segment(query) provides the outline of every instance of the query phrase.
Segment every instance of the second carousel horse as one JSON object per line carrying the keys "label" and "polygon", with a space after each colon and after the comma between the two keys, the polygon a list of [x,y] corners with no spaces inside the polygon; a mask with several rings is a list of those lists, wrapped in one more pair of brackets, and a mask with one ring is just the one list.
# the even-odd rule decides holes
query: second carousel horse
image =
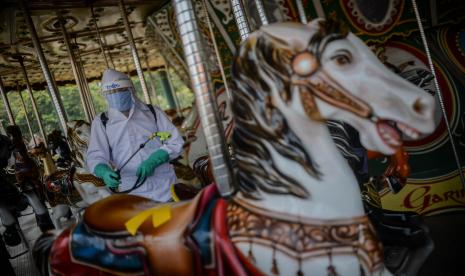
{"label": "second carousel horse", "polygon": [[45,199],[44,188],[42,183],[40,180],[40,174],[39,169],[35,162],[29,155],[25,146],[20,128],[16,125],[11,125],[6,128],[6,131],[13,143],[13,154],[15,161],[15,174],[18,185],[22,193],[27,199],[29,203],[34,210],[36,216],[37,224],[42,232],[55,228],[54,227],[47,209],[44,203]]}
{"label": "second carousel horse", "polygon": [[58,228],[61,228],[61,218],[69,219],[73,215],[69,205],[75,205],[82,200],[79,194],[73,184],[73,176],[75,169],[72,168],[68,169],[57,169],[50,153],[43,143],[40,143],[39,145],[31,149],[30,153],[42,162],[44,170],[43,175],[44,192],[48,202],[52,208],[52,211],[55,224]]}
{"label": "second carousel horse", "polygon": [[238,50],[232,69],[234,87],[232,105],[236,126],[233,137],[235,153],[235,193],[229,198],[222,198],[213,184],[206,188],[191,201],[161,205],[144,198],[128,195],[111,196],[92,205],[86,210],[83,222],[56,235],[52,233],[39,238],[34,249],[37,264],[46,274],[49,267],[54,274],[73,275],[130,274],[165,275],[249,275],[277,274],[286,275],[389,275],[383,264],[382,247],[375,230],[365,213],[357,180],[346,160],[338,151],[325,124],[325,120],[338,120],[346,122],[359,130],[361,144],[367,149],[391,155],[401,146],[400,138],[390,123],[406,125],[410,133],[428,133],[434,130],[433,117],[434,98],[386,69],[362,41],[332,21],[316,20],[307,25],[292,23],[270,24],[251,34]]}

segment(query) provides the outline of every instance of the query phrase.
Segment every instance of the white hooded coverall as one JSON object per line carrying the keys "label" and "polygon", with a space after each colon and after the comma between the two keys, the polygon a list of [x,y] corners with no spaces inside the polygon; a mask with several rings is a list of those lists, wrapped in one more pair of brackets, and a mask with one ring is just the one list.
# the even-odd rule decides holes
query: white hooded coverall
{"label": "white hooded coverall", "polygon": [[[121,183],[119,187],[120,191],[132,188],[137,179],[136,171],[139,165],[158,149],[164,149],[169,155],[170,160],[177,158],[182,152],[184,141],[176,128],[171,122],[165,113],[157,107],[154,107],[157,117],[157,122],[156,126],[153,114],[147,106],[132,95],[134,104],[130,110],[128,117],[119,111],[109,107],[107,115],[108,119],[105,129],[99,115],[93,120],[91,130],[91,136],[87,153],[87,167],[93,173],[95,166],[101,163],[113,165],[114,169],[119,169],[133,153],[139,149],[140,144],[144,143],[152,133],[159,131],[163,131],[171,133],[171,137],[162,144],[158,137],[146,144],[121,171]],[[155,169],[154,175],[148,177],[142,186],[129,193],[141,196],[160,202],[165,202],[171,199],[170,189],[170,185],[175,184],[177,180],[172,165],[166,162]]]}

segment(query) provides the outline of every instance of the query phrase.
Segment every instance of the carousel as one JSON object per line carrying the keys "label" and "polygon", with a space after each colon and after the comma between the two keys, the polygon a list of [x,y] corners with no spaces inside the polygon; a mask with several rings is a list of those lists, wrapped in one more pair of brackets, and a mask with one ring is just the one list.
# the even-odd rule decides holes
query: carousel
{"label": "carousel", "polygon": [[[4,0],[0,10],[0,195],[0,261],[3,275],[408,275],[462,275],[461,254],[465,245],[465,180],[463,171],[465,152],[465,95],[465,4],[459,0],[385,0],[379,1],[357,0],[171,0],[77,0],[59,1],[37,0]],[[108,97],[130,86],[131,108],[117,111]],[[94,166],[95,151],[104,144],[108,153],[97,157],[106,164]],[[115,115],[133,123],[116,129]],[[104,74],[110,71],[121,75],[108,83]],[[143,109],[150,119],[134,116],[136,107]],[[133,165],[140,159],[146,174]],[[147,191],[150,176],[157,185]],[[154,152],[144,161],[142,157],[151,148]],[[170,142],[179,146],[179,152],[169,148]],[[174,178],[163,178],[172,170]],[[101,135],[106,143],[95,142]]]}

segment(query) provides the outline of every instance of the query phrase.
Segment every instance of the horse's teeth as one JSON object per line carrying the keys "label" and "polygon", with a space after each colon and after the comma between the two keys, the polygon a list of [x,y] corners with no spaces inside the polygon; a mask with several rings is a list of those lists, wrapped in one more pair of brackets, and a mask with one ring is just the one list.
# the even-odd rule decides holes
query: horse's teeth
{"label": "horse's teeth", "polygon": [[399,141],[391,136],[389,133],[384,132],[381,130],[380,130],[382,138],[390,145],[395,146],[399,146],[401,145],[400,141]]}
{"label": "horse's teeth", "polygon": [[398,121],[397,126],[402,132],[408,136],[413,139],[418,139],[419,135],[419,133],[415,130],[402,123],[399,123]]}

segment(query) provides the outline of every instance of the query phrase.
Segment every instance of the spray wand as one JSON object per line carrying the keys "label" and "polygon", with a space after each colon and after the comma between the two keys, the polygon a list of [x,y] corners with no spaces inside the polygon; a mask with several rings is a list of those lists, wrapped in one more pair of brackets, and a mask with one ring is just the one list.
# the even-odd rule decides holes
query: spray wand
{"label": "spray wand", "polygon": [[[146,146],[146,144],[157,137],[159,137],[159,138],[162,143],[162,144],[171,137],[171,133],[162,131],[160,132],[156,132],[152,133],[144,143],[140,144],[138,149],[124,162],[122,166],[115,171],[118,175],[120,175],[121,170],[131,161],[138,152]],[[128,193],[137,188],[139,187],[144,183],[139,183],[139,178],[134,185],[133,186],[133,187],[125,191],[118,192],[115,188],[110,188],[113,192],[118,193]]]}

